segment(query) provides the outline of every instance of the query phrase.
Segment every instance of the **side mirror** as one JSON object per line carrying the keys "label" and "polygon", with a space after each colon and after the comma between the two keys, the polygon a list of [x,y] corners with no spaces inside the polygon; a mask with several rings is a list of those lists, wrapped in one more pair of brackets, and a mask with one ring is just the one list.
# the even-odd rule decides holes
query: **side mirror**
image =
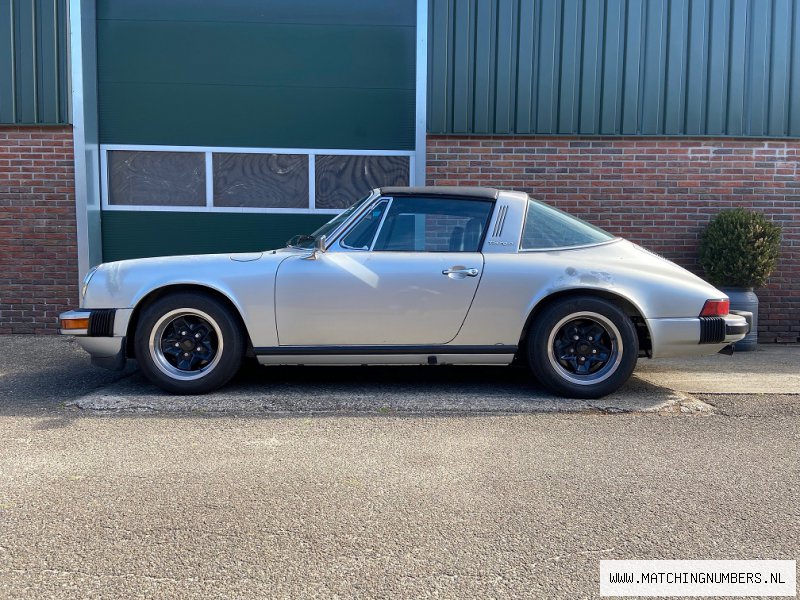
{"label": "side mirror", "polygon": [[314,239],[314,247],[311,254],[304,259],[309,260],[315,260],[318,258],[318,254],[324,253],[326,251],[325,248],[326,236],[322,235]]}

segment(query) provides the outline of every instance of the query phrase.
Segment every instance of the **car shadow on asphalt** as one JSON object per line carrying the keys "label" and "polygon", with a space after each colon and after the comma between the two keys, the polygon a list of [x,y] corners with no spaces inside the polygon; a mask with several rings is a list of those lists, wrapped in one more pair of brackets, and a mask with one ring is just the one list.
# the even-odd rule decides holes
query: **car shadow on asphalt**
{"label": "car shadow on asphalt", "polygon": [[92,367],[86,357],[67,340],[50,340],[45,351],[39,351],[36,337],[14,340],[14,352],[0,354],[0,400],[0,415],[35,414],[48,417],[41,427],[60,427],[81,416],[115,415],[214,416],[239,415],[257,416],[360,415],[468,415],[570,412],[612,413],[668,411],[680,406],[681,397],[672,391],[634,377],[619,392],[598,400],[581,400],[558,398],[545,391],[524,368],[488,366],[395,366],[379,367],[260,366],[254,362],[246,364],[233,380],[219,391],[201,396],[180,396],[167,394],[147,381],[131,361],[124,372],[112,372]]}
{"label": "car shadow on asphalt", "polygon": [[270,367],[248,366],[220,391],[200,396],[181,396],[165,394],[137,373],[112,385],[67,403],[71,407],[93,412],[146,412],[160,414],[226,415],[235,414],[271,416],[318,415],[447,415],[539,413],[544,412],[634,412],[663,410],[678,404],[681,398],[670,390],[634,379],[617,393],[595,401],[559,398],[547,392],[535,382],[526,369],[511,367],[468,367],[456,366],[418,367],[304,367],[300,366]]}

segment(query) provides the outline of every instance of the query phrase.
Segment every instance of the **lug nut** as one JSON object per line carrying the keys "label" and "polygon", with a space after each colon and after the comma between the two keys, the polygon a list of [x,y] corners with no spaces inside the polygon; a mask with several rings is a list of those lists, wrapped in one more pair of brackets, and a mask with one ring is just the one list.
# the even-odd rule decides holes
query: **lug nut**
{"label": "lug nut", "polygon": [[588,339],[588,341],[593,341],[593,337],[591,336],[589,336]]}
{"label": "lug nut", "polygon": [[187,335],[187,331],[182,331],[181,334],[182,335],[184,336]]}
{"label": "lug nut", "polygon": [[573,340],[577,341],[578,339],[579,341],[579,337],[578,335],[574,335],[573,338]]}
{"label": "lug nut", "polygon": [[188,353],[184,353],[184,357],[188,357],[191,355]]}
{"label": "lug nut", "polygon": [[584,357],[580,357],[580,362],[583,362],[587,359]]}
{"label": "lug nut", "polygon": [[179,347],[180,345],[179,343],[175,343],[174,345],[175,347]]}
{"label": "lug nut", "polygon": [[592,354],[596,354],[597,352],[596,348],[595,350],[594,348],[592,351]]}
{"label": "lug nut", "polygon": [[200,333],[196,333],[195,336],[195,338],[200,338],[201,336],[201,334]]}
{"label": "lug nut", "polygon": [[569,351],[570,353],[574,354],[575,351],[574,348],[570,348]]}

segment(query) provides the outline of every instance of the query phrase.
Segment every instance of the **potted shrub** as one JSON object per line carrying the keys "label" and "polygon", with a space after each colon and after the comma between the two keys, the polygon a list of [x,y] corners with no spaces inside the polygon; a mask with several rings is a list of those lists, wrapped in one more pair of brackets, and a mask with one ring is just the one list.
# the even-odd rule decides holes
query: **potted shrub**
{"label": "potted shrub", "polygon": [[720,212],[712,219],[701,237],[700,252],[700,263],[709,282],[720,288],[729,296],[732,309],[745,310],[754,313],[750,333],[741,341],[736,343],[736,350],[755,350],[757,342],[758,300],[753,288],[762,287],[776,266],[781,240],[781,228],[759,213],[739,208]]}

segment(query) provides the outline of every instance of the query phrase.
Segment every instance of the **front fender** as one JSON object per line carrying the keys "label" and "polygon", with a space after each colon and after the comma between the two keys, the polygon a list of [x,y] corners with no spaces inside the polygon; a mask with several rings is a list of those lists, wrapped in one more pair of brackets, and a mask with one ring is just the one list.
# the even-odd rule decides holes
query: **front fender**
{"label": "front fender", "polygon": [[113,308],[135,310],[151,293],[174,286],[204,288],[219,293],[228,299],[237,310],[244,323],[252,343],[261,346],[277,345],[274,309],[275,270],[279,260],[259,260],[244,262],[234,261],[227,255],[208,255],[195,257],[168,257],[115,262],[102,265],[92,278],[82,303],[82,308]]}

